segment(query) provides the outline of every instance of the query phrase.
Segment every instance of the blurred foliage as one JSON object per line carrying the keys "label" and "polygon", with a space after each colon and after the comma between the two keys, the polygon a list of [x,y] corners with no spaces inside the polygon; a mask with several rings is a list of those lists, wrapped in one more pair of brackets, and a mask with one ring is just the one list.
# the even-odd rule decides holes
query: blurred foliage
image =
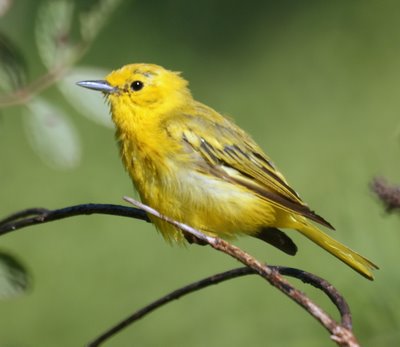
{"label": "blurred foliage", "polygon": [[[394,216],[387,218],[368,190],[369,180],[377,173],[399,181],[399,118],[400,28],[398,24],[399,3],[395,1],[264,1],[242,2],[204,0],[200,1],[122,1],[100,30],[95,13],[101,2],[75,1],[71,25],[71,44],[96,37],[85,50],[82,65],[70,72],[88,79],[99,78],[97,74],[131,62],[153,62],[184,73],[196,98],[236,119],[257,141],[275,161],[308,204],[336,227],[335,237],[367,256],[381,267],[371,284],[300,236],[291,233],[300,248],[297,257],[289,257],[255,240],[243,238],[236,243],[266,262],[303,268],[330,280],[349,301],[354,317],[355,331],[363,346],[394,346],[400,343],[399,277],[397,269],[400,221]],[[167,246],[150,224],[107,216],[90,216],[57,222],[2,237],[1,246],[28,263],[35,280],[35,289],[27,296],[1,303],[0,346],[80,346],[129,313],[174,288],[218,271],[236,266],[233,262],[207,248],[192,246],[181,248]],[[23,136],[23,123],[43,121],[24,106],[2,108],[0,122],[0,171],[1,193],[0,216],[31,206],[58,207],[87,202],[121,203],[121,196],[133,194],[131,183],[120,164],[111,129],[93,123],[105,124],[103,116],[96,117],[99,101],[73,95],[73,77],[56,81],[60,87],[46,90],[40,97],[61,112],[77,136],[82,160],[72,171],[58,171],[45,165],[32,154],[30,141]],[[326,332],[301,310],[258,278],[245,278],[211,288],[163,308],[111,341],[109,346],[157,346],[161,345],[214,346],[315,346],[328,345]],[[36,47],[35,30],[37,14],[48,2],[16,1],[0,21],[0,32],[28,68],[27,81],[48,71]],[[82,13],[93,13],[93,31],[86,36],[81,34]],[[41,131],[60,147],[72,147],[68,139],[62,141],[45,127]],[[318,293],[311,292],[312,296],[330,310],[329,302]]]}
{"label": "blurred foliage", "polygon": [[12,90],[22,86],[24,83],[26,76],[26,67],[24,59],[21,55],[17,47],[4,36],[0,32],[0,88],[3,90]]}
{"label": "blurred foliage", "polygon": [[24,265],[21,264],[14,256],[4,252],[0,251],[0,299],[3,299],[17,296],[25,292],[29,285],[29,279],[27,271]]}
{"label": "blurred foliage", "polygon": [[[6,91],[15,91],[0,98],[0,109],[11,106],[27,104],[28,116],[24,117],[28,130],[28,138],[32,147],[42,160],[51,167],[61,169],[68,169],[76,167],[80,161],[80,147],[79,138],[73,125],[67,119],[61,110],[53,105],[44,98],[31,101],[36,95],[59,81],[59,88],[72,103],[82,105],[84,111],[92,107],[89,103],[98,99],[90,98],[83,98],[76,92],[72,92],[71,79],[66,78],[61,80],[67,72],[85,53],[110,15],[121,0],[96,0],[82,10],[77,10],[72,1],[66,0],[56,0],[54,1],[44,1],[38,6],[35,24],[35,32],[36,44],[40,58],[47,71],[29,84],[25,83],[26,67],[25,60],[11,42],[0,33],[0,83]],[[87,114],[99,113],[97,117],[91,117],[103,124],[110,125],[104,121],[106,115],[105,108],[99,106]],[[70,77],[77,77],[78,71],[88,73],[99,72],[93,68],[84,69],[80,68],[71,70]],[[80,30],[77,36],[74,29],[77,25]]]}

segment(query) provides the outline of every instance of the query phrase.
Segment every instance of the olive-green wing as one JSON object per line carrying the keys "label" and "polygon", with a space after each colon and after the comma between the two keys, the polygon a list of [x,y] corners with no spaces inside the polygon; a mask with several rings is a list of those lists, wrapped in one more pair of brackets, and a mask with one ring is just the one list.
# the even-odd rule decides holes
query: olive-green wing
{"label": "olive-green wing", "polygon": [[288,184],[283,176],[256,143],[240,128],[208,107],[199,104],[197,108],[189,114],[184,114],[171,118],[165,125],[168,135],[182,142],[200,156],[199,168],[207,170],[222,179],[242,185],[277,206],[292,213],[300,214],[314,221],[333,229],[330,223],[312,211],[308,207]]}

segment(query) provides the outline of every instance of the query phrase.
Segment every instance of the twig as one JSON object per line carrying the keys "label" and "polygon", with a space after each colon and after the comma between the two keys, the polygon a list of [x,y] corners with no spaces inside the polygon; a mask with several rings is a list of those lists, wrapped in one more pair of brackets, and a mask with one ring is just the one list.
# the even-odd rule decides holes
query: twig
{"label": "twig", "polygon": [[[121,331],[128,326],[132,324],[158,308],[164,305],[180,298],[186,295],[210,286],[232,279],[252,274],[257,274],[254,270],[248,267],[242,267],[213,275],[185,286],[173,291],[140,309],[100,335],[87,345],[87,347],[98,347],[107,340]],[[348,305],[344,299],[333,286],[323,279],[310,273],[298,269],[280,266],[268,266],[273,270],[277,271],[282,275],[298,278],[305,283],[310,284],[326,293],[338,309],[341,316],[341,324],[350,330],[352,325],[351,318],[351,314]]]}
{"label": "twig", "polygon": [[177,227],[183,231],[194,236],[203,242],[207,242],[212,247],[217,250],[229,255],[253,270],[268,281],[272,285],[288,296],[307,311],[331,333],[331,339],[336,342],[339,346],[346,347],[355,347],[360,346],[351,330],[339,324],[327,314],[317,305],[313,302],[303,293],[294,287],[275,270],[266,265],[264,265],[249,254],[237,247],[219,238],[206,235],[195,229],[183,223],[177,222],[142,203],[128,197],[124,197],[124,199],[139,208],[144,210],[148,213],[166,221],[171,224]]}
{"label": "twig", "polygon": [[0,221],[0,235],[8,233],[28,226],[45,223],[57,220],[79,215],[104,214],[135,218],[149,222],[149,220],[146,213],[141,209],[124,206],[109,204],[83,204],[81,205],[76,205],[54,210],[49,210],[42,208],[32,208],[18,212],[7,217]]}

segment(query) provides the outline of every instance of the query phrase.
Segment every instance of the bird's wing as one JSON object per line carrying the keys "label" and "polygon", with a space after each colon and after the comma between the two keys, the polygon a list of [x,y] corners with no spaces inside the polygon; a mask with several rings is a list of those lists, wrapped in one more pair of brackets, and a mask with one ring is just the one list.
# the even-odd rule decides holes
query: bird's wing
{"label": "bird's wing", "polygon": [[255,142],[241,129],[233,123],[208,107],[199,104],[190,114],[184,114],[170,119],[165,125],[168,135],[181,142],[199,157],[198,165],[200,170],[205,170],[224,180],[240,184],[271,203],[286,211],[304,216],[329,228],[333,229],[331,224],[311,210],[288,184],[283,176]]}

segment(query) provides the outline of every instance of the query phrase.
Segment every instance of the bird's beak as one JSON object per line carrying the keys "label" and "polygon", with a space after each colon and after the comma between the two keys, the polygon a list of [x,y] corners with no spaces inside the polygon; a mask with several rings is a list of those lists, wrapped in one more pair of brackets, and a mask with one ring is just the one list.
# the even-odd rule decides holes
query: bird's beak
{"label": "bird's beak", "polygon": [[119,89],[110,85],[107,81],[103,80],[88,80],[86,81],[80,81],[76,83],[79,86],[90,89],[103,92],[103,93],[110,94],[115,92]]}

